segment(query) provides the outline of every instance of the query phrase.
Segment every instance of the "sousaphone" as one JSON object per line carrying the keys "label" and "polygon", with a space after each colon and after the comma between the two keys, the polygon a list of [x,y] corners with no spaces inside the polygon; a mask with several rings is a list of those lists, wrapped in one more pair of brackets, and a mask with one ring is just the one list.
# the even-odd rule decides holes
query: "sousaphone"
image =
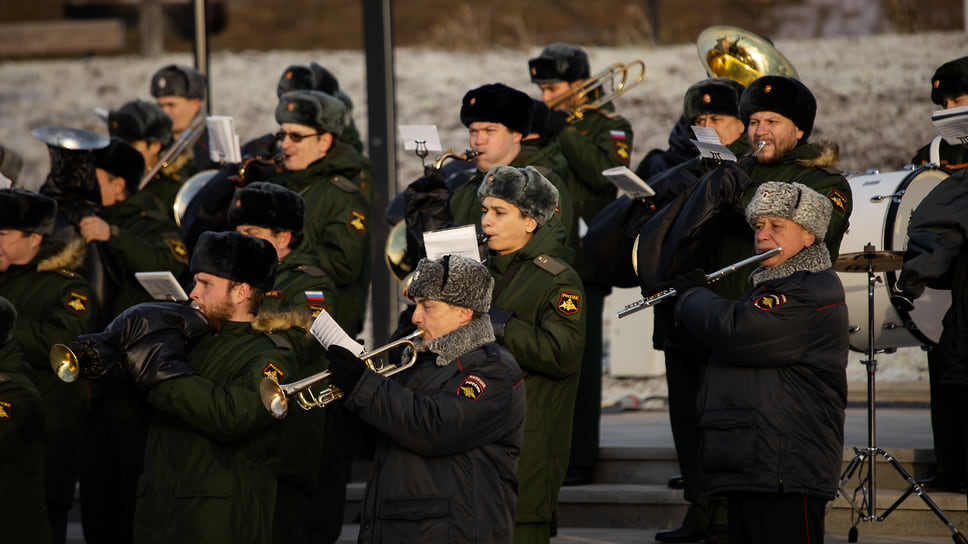
{"label": "sousaphone", "polygon": [[728,77],[746,86],[757,78],[766,75],[788,76],[799,79],[798,73],[789,60],[777,50],[771,41],[754,33],[735,27],[723,25],[709,27],[702,31],[697,39],[697,48],[700,59],[710,77]]}

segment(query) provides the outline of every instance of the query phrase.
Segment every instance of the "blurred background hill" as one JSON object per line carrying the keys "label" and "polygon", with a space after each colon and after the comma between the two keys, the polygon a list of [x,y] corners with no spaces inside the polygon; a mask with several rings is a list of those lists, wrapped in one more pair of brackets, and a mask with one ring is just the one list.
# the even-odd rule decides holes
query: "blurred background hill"
{"label": "blurred background hill", "polygon": [[[691,42],[703,28],[717,23],[738,26],[774,39],[799,39],[837,36],[955,30],[963,29],[963,0],[675,0],[493,0],[486,2],[443,0],[398,0],[393,6],[396,45],[429,47],[473,51],[495,46],[526,48],[563,40],[581,44],[603,46],[668,45]],[[363,38],[361,2],[326,0],[209,0],[210,42],[211,51],[339,49],[362,49]],[[8,0],[0,14],[0,22],[37,21],[64,18],[120,18],[125,21],[126,37],[123,53],[139,53],[138,0]],[[190,2],[183,0],[159,0],[164,7],[164,51],[174,52],[191,50],[192,19]]]}

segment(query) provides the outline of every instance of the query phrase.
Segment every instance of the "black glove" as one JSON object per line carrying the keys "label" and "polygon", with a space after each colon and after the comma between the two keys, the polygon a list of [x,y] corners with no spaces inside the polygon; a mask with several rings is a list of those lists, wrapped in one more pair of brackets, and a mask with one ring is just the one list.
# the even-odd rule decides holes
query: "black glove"
{"label": "black glove", "polygon": [[121,358],[121,365],[142,394],[146,394],[153,387],[162,381],[176,377],[197,374],[193,368],[189,365],[185,354],[186,340],[181,331],[169,328],[155,331],[140,338],[124,352]]}
{"label": "black glove", "polygon": [[698,268],[685,274],[676,275],[671,282],[671,287],[676,290],[678,295],[684,294],[689,289],[696,287],[702,287],[707,284],[706,275],[703,270]]}
{"label": "black glove", "polygon": [[345,394],[350,393],[355,387],[357,383],[362,377],[366,367],[363,361],[349,350],[337,345],[331,345],[327,350],[327,354],[329,361],[329,369],[332,374],[330,378],[331,382]]}
{"label": "black glove", "polygon": [[568,127],[567,116],[563,111],[555,109],[550,111],[547,122],[547,127],[545,132],[542,136],[549,140],[556,138],[559,133],[566,127]]}
{"label": "black glove", "polygon": [[506,325],[513,315],[513,311],[498,307],[492,305],[488,312],[495,335],[498,341],[503,341]]}

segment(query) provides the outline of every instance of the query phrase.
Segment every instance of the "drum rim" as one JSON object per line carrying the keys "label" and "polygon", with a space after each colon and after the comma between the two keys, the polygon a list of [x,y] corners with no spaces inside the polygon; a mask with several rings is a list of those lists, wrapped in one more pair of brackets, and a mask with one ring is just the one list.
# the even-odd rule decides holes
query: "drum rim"
{"label": "drum rim", "polygon": [[[936,347],[937,343],[927,337],[917,326],[908,310],[900,307],[892,302],[892,305],[911,335],[928,347]],[[882,247],[893,247],[894,239],[893,230],[886,227],[895,224],[900,202],[892,198],[885,213]],[[953,172],[946,167],[930,164],[921,166],[915,169],[901,181],[896,191],[906,190],[910,183],[922,173],[928,170],[939,170],[950,176]],[[889,297],[893,292],[893,286],[897,284],[898,276],[897,271],[885,271],[885,287],[888,291]]]}

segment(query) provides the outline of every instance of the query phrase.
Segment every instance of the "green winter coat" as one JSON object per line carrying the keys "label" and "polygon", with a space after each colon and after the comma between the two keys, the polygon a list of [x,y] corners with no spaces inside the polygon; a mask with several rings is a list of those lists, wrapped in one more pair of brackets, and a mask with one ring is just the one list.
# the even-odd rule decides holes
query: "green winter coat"
{"label": "green winter coat", "polygon": [[156,411],[149,428],[143,474],[139,486],[135,518],[135,541],[139,543],[203,542],[208,543],[270,543],[276,486],[272,465],[275,455],[276,421],[263,406],[259,393],[260,382],[264,376],[278,376],[279,381],[287,381],[296,363],[292,350],[278,346],[287,342],[273,339],[272,335],[256,331],[249,322],[225,322],[219,331],[202,337],[188,352],[188,362],[198,372],[198,376],[182,376],[161,382],[148,392],[147,400]]}
{"label": "green winter coat", "polygon": [[145,211],[138,199],[130,198],[101,209],[100,216],[111,225],[110,236],[106,244],[113,255],[117,257],[127,274],[118,287],[113,308],[101,308],[105,324],[132,305],[152,301],[151,297],[135,277],[135,272],[156,271],[171,271],[178,281],[187,274],[189,255],[178,228],[169,218],[155,211]]}
{"label": "green winter coat", "polygon": [[336,283],[335,299],[338,313],[333,316],[350,335],[357,335],[361,329],[370,279],[370,235],[367,225],[370,214],[370,207],[361,187],[370,180],[372,167],[369,161],[346,144],[335,142],[327,155],[299,171],[286,171],[268,179],[300,194],[306,201],[304,233],[308,243],[317,253],[320,268]]}
{"label": "green winter coat", "polygon": [[[832,215],[824,241],[830,253],[831,263],[836,261],[843,236],[847,230],[852,209],[852,198],[850,185],[835,166],[838,159],[837,147],[827,144],[805,144],[796,147],[774,164],[755,164],[750,175],[752,183],[744,192],[729,225],[724,225],[720,232],[721,240],[717,247],[715,262],[718,266],[725,266],[755,255],[753,231],[745,221],[745,209],[756,193],[759,185],[768,181],[798,182],[828,197],[833,204]],[[722,297],[738,300],[749,288],[748,275],[756,266],[752,266],[747,269],[726,276],[712,285],[711,289]]]}
{"label": "green winter coat", "polygon": [[495,296],[491,306],[514,312],[498,342],[510,351],[520,366],[525,380],[527,403],[523,446],[517,469],[519,492],[516,514],[516,523],[548,522],[557,517],[558,492],[568,466],[574,405],[584,344],[585,318],[582,281],[565,260],[570,251],[562,245],[565,235],[560,225],[548,224],[538,229],[524,248],[506,255],[489,255],[488,267],[498,287],[515,262],[522,263],[513,277]]}
{"label": "green winter coat", "polygon": [[49,350],[56,343],[69,345],[78,335],[95,332],[98,315],[95,298],[87,281],[74,271],[82,259],[86,248],[80,238],[74,238],[66,247],[45,241],[38,256],[27,265],[12,265],[0,275],[0,296],[6,297],[19,312],[13,336],[34,372],[34,381],[45,405],[45,493],[51,519],[55,508],[63,514],[73,504],[75,487],[80,468],[79,450],[83,444],[82,427],[89,396],[87,385],[82,379],[69,384],[63,382],[54,374],[49,361]]}
{"label": "green winter coat", "polygon": [[174,205],[177,194],[184,182],[192,176],[195,172],[194,163],[183,165],[183,172],[169,171],[166,169],[160,170],[144,187],[140,192],[144,192],[153,196],[161,209],[170,219],[174,219]]}
{"label": "green winter coat", "polygon": [[633,133],[630,123],[612,110],[610,104],[604,108],[587,111],[581,119],[560,132],[556,138],[572,172],[567,184],[572,198],[576,204],[579,215],[589,226],[595,216],[616,197],[617,188],[600,173],[606,169],[617,166],[629,166],[633,142]]}
{"label": "green winter coat", "polygon": [[3,542],[11,544],[31,544],[50,541],[50,536],[44,490],[44,426],[45,408],[39,392],[30,377],[32,372],[16,342],[12,341],[0,347],[0,490],[0,525],[3,529]]}

